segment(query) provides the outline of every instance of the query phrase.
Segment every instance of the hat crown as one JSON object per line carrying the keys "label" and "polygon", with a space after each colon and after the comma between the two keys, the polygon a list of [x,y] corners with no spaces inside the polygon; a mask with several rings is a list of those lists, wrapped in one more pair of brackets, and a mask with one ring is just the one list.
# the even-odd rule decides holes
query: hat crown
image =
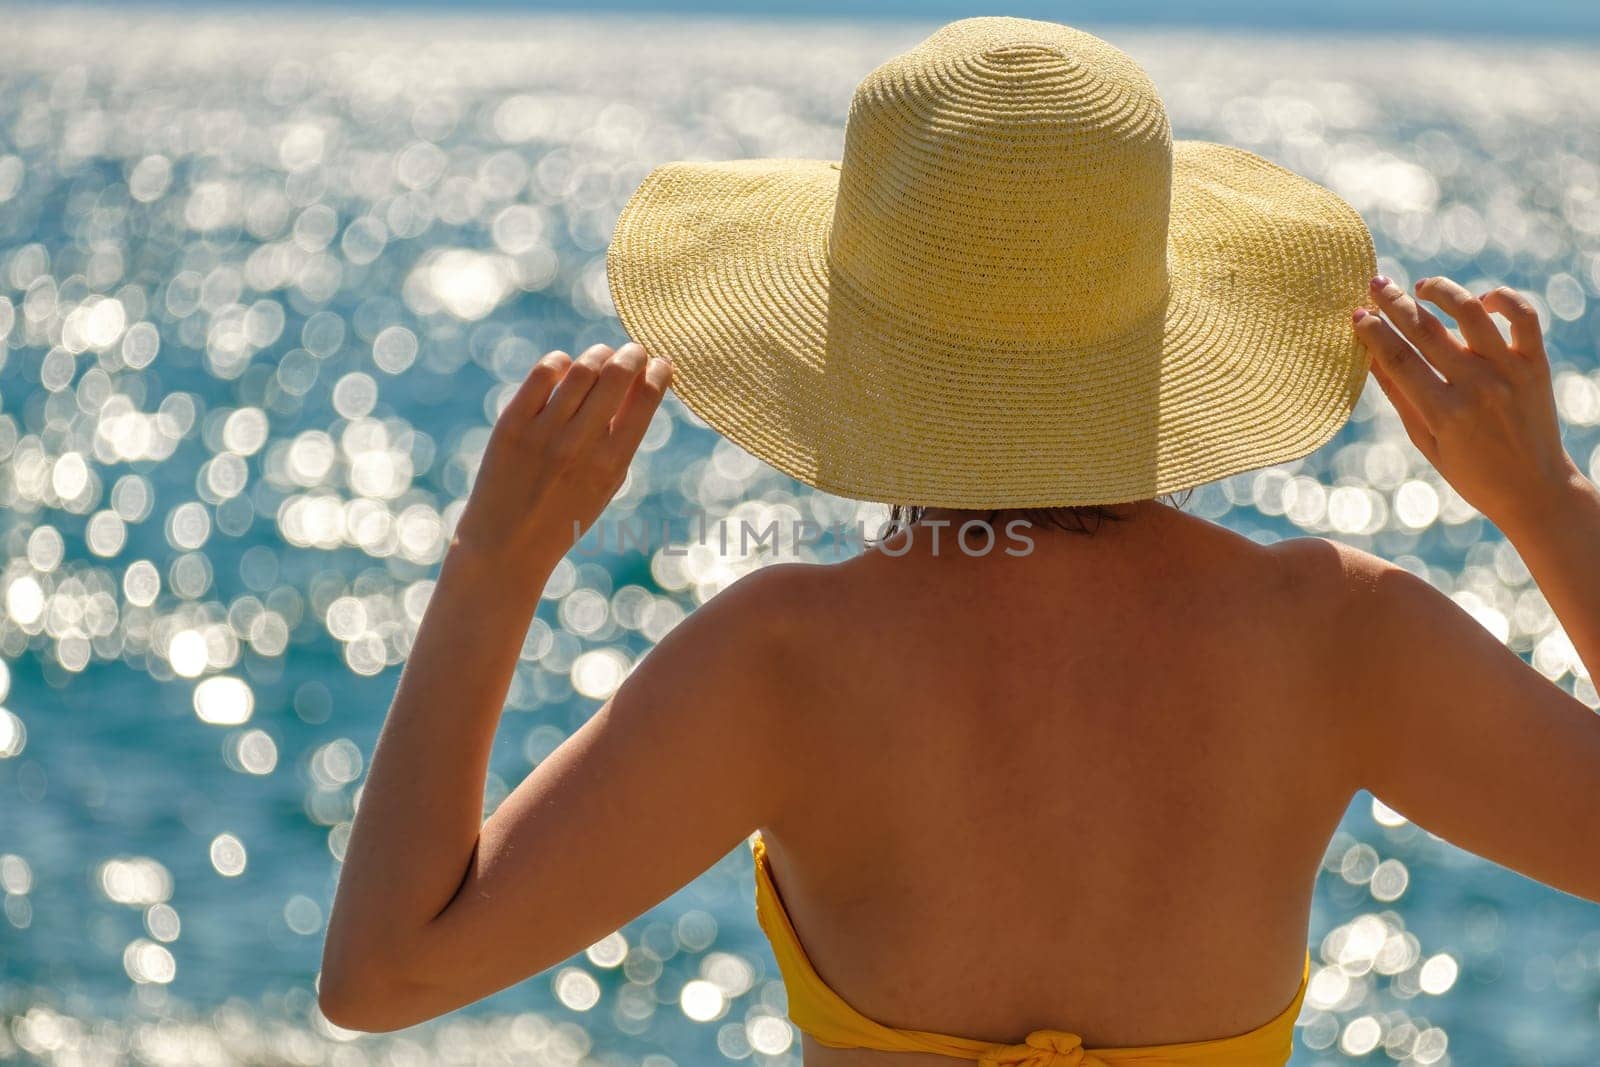
{"label": "hat crown", "polygon": [[1160,313],[1167,290],[1167,222],[1171,196],[1172,152],[1169,120],[1153,83],[1129,56],[1093,35],[1053,23],[1000,17],[960,19],[874,70],[859,84],[851,103],[829,245],[830,266],[843,284],[906,315],[933,337],[1089,344],[1119,335],[1141,319]]}

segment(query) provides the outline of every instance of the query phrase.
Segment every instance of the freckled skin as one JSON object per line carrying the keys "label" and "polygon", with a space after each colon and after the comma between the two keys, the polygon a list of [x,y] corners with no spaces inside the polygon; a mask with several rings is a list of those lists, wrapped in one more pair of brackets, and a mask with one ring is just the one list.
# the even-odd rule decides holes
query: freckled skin
{"label": "freckled skin", "polygon": [[[736,582],[668,634],[597,714],[536,768],[480,828],[481,789],[497,717],[532,608],[573,527],[594,521],[622,476],[668,374],[634,345],[547,357],[502,415],[371,764],[328,929],[319,1002],[336,1024],[389,1030],[444,1013],[554,965],[634,919],[761,830],[790,914],[820,974],[857,1009],[887,1024],[1008,1042],[1036,1028],[1072,1029],[1092,1048],[1211,1039],[1256,1028],[1288,1005],[1302,972],[1312,887],[1332,829],[1362,787],[1430,831],[1559,889],[1600,901],[1600,806],[1589,802],[1600,774],[1600,718],[1530,668],[1438,590],[1370,554],[1313,536],[1265,546],[1152,500],[1130,504],[1092,537],[1036,528],[1029,555],[934,553],[920,526],[903,555],[872,551],[836,565],[774,565]],[[1512,340],[1497,348],[1460,295],[1436,279],[1421,292],[1462,322],[1464,342],[1432,328],[1398,287],[1374,284],[1375,313],[1354,323],[1416,444],[1514,543],[1591,670],[1600,670],[1600,492],[1564,457],[1535,319],[1512,293],[1484,302],[1512,321]],[[827,1049],[805,1042],[810,1067],[938,1067],[948,1061],[909,1054]]]}

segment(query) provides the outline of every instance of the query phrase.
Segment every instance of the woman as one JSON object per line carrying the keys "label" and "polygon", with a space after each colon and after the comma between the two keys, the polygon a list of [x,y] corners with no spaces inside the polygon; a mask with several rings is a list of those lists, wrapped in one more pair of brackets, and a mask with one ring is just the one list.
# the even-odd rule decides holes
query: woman
{"label": "woman", "polygon": [[[330,1020],[360,1030],[400,1028],[471,1002],[569,957],[677,890],[755,832],[757,902],[815,1067],[934,1067],[940,1064],[1283,1064],[1306,985],[1309,898],[1326,843],[1355,791],[1365,788],[1441,837],[1560,889],[1600,900],[1599,720],[1420,579],[1367,553],[1313,536],[1264,547],[1158,501],[1176,490],[1310,453],[1344,424],[1370,367],[1423,455],[1518,548],[1590,669],[1600,669],[1600,494],[1563,451],[1537,318],[1526,298],[1502,288],[1477,298],[1445,277],[1419,282],[1415,298],[1376,273],[1366,227],[1334,194],[1243,151],[1172,140],[1164,109],[1144,73],[1104,41],[1049,22],[974,18],[952,24],[867,76],[852,102],[843,160],[670,164],[650,174],[621,216],[609,260],[614,299],[634,344],[545,357],[501,416],[372,761],[328,933],[319,997]],[[539,590],[574,534],[598,520],[671,377],[684,402],[735,442],[812,486],[909,508],[906,525],[881,547],[836,565],[772,565],[737,583],[671,632],[600,711],[535,770],[480,828],[482,786],[496,721]],[[1027,550],[980,550],[1021,519]],[[1458,339],[1419,300],[1455,319]]]}

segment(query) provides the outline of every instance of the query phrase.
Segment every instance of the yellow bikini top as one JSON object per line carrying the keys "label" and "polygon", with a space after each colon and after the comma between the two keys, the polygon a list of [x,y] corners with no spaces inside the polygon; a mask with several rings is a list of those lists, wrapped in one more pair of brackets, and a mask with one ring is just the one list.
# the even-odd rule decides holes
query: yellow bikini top
{"label": "yellow bikini top", "polygon": [[894,1029],[873,1021],[853,1009],[818,975],[804,951],[774,883],[763,842],[758,834],[753,839],[757,918],[770,941],[787,991],[790,1019],[817,1042],[829,1047],[929,1053],[978,1063],[980,1067],[1200,1067],[1283,1067],[1292,1055],[1294,1025],[1306,993],[1310,966],[1309,952],[1298,993],[1279,1016],[1250,1032],[1219,1039],[1154,1046],[1087,1049],[1076,1034],[1057,1030],[1035,1030],[1019,1045],[1004,1045],[922,1031]]}

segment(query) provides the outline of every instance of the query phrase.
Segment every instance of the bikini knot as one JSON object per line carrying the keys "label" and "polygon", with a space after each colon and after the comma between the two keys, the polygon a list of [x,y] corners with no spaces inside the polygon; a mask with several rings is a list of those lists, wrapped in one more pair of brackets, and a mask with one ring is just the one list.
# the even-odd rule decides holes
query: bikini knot
{"label": "bikini knot", "polygon": [[1023,1045],[997,1046],[979,1060],[979,1067],[1087,1067],[1086,1055],[1080,1036],[1068,1032],[1051,1030],[1038,1030],[1028,1034]]}

